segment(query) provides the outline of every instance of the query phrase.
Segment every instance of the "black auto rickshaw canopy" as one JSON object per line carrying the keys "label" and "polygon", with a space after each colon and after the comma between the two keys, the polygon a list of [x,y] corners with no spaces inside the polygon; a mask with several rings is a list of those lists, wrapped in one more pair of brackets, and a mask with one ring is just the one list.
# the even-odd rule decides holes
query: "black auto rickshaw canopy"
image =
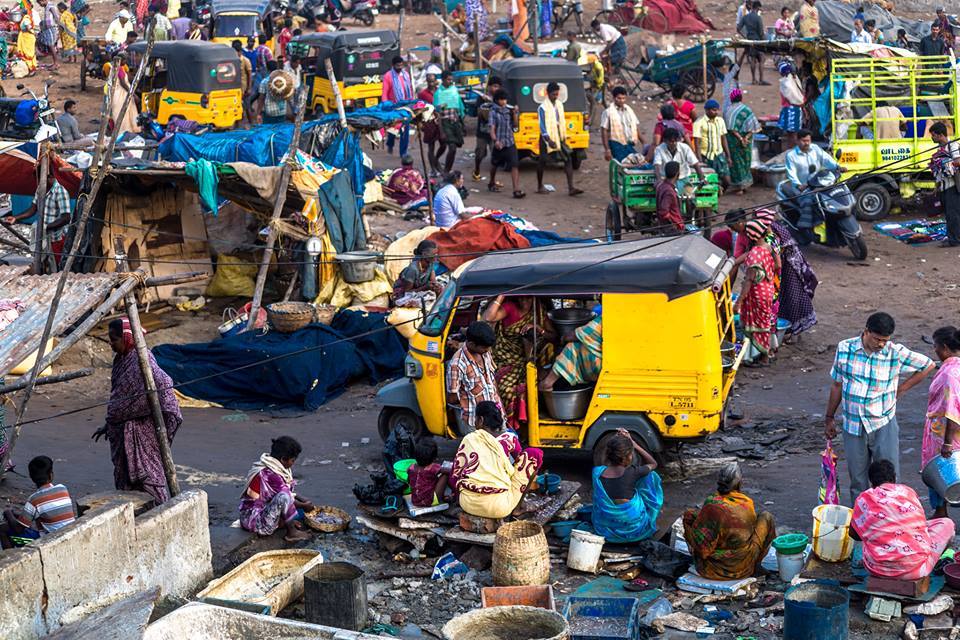
{"label": "black auto rickshaw canopy", "polygon": [[545,99],[546,87],[550,82],[556,82],[566,88],[566,97],[561,93],[565,111],[586,111],[587,103],[582,70],[576,63],[558,58],[524,57],[491,62],[491,76],[497,76],[502,80],[511,102],[517,105],[522,112],[535,111]]}
{"label": "black auto rickshaw canopy", "polygon": [[718,280],[722,281],[729,269],[725,252],[698,234],[607,243],[581,243],[493,253],[482,256],[466,267],[457,279],[457,295],[462,296],[494,296],[517,289],[516,295],[591,295],[601,293],[662,293],[673,299],[712,287]]}
{"label": "black auto rickshaw canopy", "polygon": [[357,80],[369,79],[379,82],[383,75],[390,71],[392,58],[400,55],[400,44],[396,32],[392,30],[361,29],[333,32],[319,32],[299,35],[293,41],[310,46],[310,53],[306,60],[306,67],[316,69],[316,73],[321,77],[327,78],[324,60],[329,57],[338,80],[352,79],[355,85]]}
{"label": "black auto rickshaw canopy", "polygon": [[[152,49],[151,58],[164,61],[162,72],[166,74],[165,87],[171,91],[206,93],[213,91],[241,88],[242,84],[240,62],[235,50],[227,45],[198,40],[158,41]],[[146,50],[146,42],[138,41],[127,49],[135,54],[143,54]]]}

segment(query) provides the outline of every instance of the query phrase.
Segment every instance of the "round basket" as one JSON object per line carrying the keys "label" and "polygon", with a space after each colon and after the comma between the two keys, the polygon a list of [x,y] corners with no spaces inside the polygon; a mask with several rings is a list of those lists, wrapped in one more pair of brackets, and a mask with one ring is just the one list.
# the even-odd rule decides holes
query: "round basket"
{"label": "round basket", "polygon": [[316,309],[312,304],[304,302],[280,302],[266,306],[269,325],[275,330],[282,333],[291,333],[304,327],[314,320],[316,313]]}
{"label": "round basket", "polygon": [[338,310],[338,306],[326,304],[316,305],[316,314],[315,321],[321,324],[330,325]]}
{"label": "round basket", "polygon": [[304,519],[307,525],[313,530],[326,533],[331,533],[346,530],[351,520],[351,516],[346,512],[338,508],[330,506],[319,506],[304,514]]}
{"label": "round basket", "polygon": [[547,540],[542,527],[534,522],[524,521],[515,521],[501,526],[497,531],[493,548],[492,569],[493,581],[496,586],[526,586],[547,584],[550,579],[550,556]]}

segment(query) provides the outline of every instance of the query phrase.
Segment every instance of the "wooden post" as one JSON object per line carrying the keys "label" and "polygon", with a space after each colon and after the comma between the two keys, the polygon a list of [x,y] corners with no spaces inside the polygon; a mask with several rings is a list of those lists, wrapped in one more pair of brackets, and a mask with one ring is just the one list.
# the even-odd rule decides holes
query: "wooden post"
{"label": "wooden post", "polygon": [[[330,57],[326,57],[324,61],[326,72],[332,87],[339,117],[341,126],[347,128],[347,123],[345,114],[345,110],[340,89]],[[299,134],[296,135],[299,139]]]}
{"label": "wooden post", "polygon": [[[177,476],[158,393],[140,320],[135,291],[132,287],[124,296],[125,311],[128,318],[141,372],[143,376],[148,403],[150,407],[152,420],[170,497],[174,497],[180,493]],[[115,258],[118,262],[118,269],[125,272],[129,269],[122,236],[115,239]]]}
{"label": "wooden post", "polygon": [[708,76],[707,57],[706,38],[702,35],[700,38],[702,54],[702,62],[703,70],[702,77],[704,101],[705,103],[708,98]]}
{"label": "wooden post", "polygon": [[480,46],[481,41],[479,31],[479,27],[480,23],[479,16],[474,16],[474,22],[473,29],[475,52],[475,61],[477,69],[483,69],[483,59]]}
{"label": "wooden post", "polygon": [[449,15],[447,7],[446,0],[439,0],[441,7],[441,13],[443,24],[443,28],[441,44],[442,59],[443,69],[446,70],[450,68],[451,58],[449,39],[449,33],[451,30],[448,25],[449,19]]}
{"label": "wooden post", "polygon": [[[278,234],[275,222],[280,218],[286,199],[292,168],[296,161],[295,156],[298,148],[304,116],[306,92],[303,92],[298,101],[298,108],[291,142],[286,155],[286,160],[281,171],[281,178],[278,185],[277,199],[272,213],[267,240],[257,277],[251,308],[246,330],[253,330],[262,302],[263,289]],[[335,79],[332,75],[328,75],[334,89],[341,121],[345,123],[345,117],[338,86]],[[328,74],[332,65],[327,57]]]}
{"label": "wooden post", "polygon": [[43,242],[45,230],[45,202],[48,189],[49,169],[49,148],[45,141],[38,146],[38,161],[40,168],[37,189],[35,195],[35,211],[33,253],[33,273],[41,276],[44,272]]}
{"label": "wooden post", "polygon": [[530,12],[532,19],[528,21],[530,33],[532,41],[533,51],[534,55],[539,55],[538,41],[539,37],[539,7],[538,0],[530,0],[529,4],[532,8],[532,12]]}
{"label": "wooden post", "polygon": [[419,123],[417,126],[417,135],[419,143],[420,153],[424,176],[427,185],[428,201],[429,223],[433,227],[435,224],[435,217],[433,203],[433,191],[430,187],[430,178],[422,134],[422,127]]}
{"label": "wooden post", "polygon": [[[398,44],[399,42],[402,52],[402,36],[405,19],[405,6],[401,6],[399,14],[397,34]],[[402,0],[402,2],[406,2],[406,0]]]}
{"label": "wooden post", "polygon": [[[108,116],[119,69],[119,65],[115,59],[112,64],[106,92],[100,115],[101,120],[98,136],[94,164],[90,167],[95,177],[77,224],[71,248],[62,267],[56,289],[50,301],[50,307],[37,351],[35,363],[26,380],[28,384],[18,405],[15,424],[8,449],[0,461],[0,479],[4,474],[22,428],[22,420],[33,391],[43,360],[44,350],[52,332],[53,325],[68,274],[72,271],[74,260],[79,250],[92,207],[107,171],[119,131],[115,128],[108,141],[104,145],[106,134],[106,120]],[[120,110],[118,121],[122,120],[142,77],[154,43],[153,29],[150,29],[145,53],[131,84],[131,88]]]}

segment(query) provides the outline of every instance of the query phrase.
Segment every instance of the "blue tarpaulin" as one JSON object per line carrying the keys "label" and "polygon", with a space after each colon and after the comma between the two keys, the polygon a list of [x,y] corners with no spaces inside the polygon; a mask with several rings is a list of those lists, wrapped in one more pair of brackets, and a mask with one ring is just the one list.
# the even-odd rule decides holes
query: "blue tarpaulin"
{"label": "blue tarpaulin", "polygon": [[349,175],[358,211],[362,211],[364,205],[363,198],[366,183],[362,152],[360,146],[360,135],[355,132],[341,131],[321,156],[321,161],[328,165],[341,169]]}
{"label": "blue tarpaulin", "polygon": [[338,313],[330,327],[316,323],[290,334],[272,331],[263,334],[258,331],[247,332],[208,343],[156,346],[153,352],[160,367],[169,374],[177,385],[193,380],[199,380],[177,388],[185,395],[240,410],[295,409],[315,410],[341,393],[351,381],[366,378],[373,384],[401,374],[407,343],[398,332],[385,322],[386,314],[366,313],[345,310]]}

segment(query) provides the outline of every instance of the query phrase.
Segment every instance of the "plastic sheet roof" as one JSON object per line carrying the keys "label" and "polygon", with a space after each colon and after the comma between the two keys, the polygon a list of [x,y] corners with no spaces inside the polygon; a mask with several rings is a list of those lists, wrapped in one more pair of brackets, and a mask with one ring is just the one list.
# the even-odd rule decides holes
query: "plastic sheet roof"
{"label": "plastic sheet roof", "polygon": [[[0,299],[17,299],[24,305],[25,311],[12,323],[0,332],[0,377],[8,373],[38,348],[52,300],[60,274],[34,276],[24,275],[26,267],[0,266]],[[69,274],[63,291],[52,331],[52,336],[59,336],[67,332],[68,328],[105,300],[118,281],[117,274],[95,273],[91,274]]]}

